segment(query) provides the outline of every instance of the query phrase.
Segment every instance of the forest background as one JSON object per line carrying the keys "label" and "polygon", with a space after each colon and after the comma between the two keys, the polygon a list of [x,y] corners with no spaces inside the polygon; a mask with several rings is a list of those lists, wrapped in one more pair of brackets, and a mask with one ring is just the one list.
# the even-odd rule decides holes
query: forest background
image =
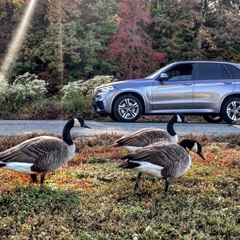
{"label": "forest background", "polygon": [[[216,60],[240,62],[240,0],[234,0],[96,0],[43,0],[37,1],[33,17],[29,20],[26,34],[9,70],[0,76],[0,86],[1,118],[61,118],[72,113],[85,112],[85,117],[92,117],[94,113],[89,111],[91,107],[91,88],[102,83],[119,80],[144,77],[168,63],[180,60]],[[26,8],[31,1],[25,0],[0,0],[0,62],[2,66],[13,37],[24,15]]]}

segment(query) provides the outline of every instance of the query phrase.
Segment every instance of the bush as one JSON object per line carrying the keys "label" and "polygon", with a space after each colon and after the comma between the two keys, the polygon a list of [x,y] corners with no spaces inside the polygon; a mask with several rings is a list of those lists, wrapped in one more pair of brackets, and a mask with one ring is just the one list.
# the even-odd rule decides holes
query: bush
{"label": "bush", "polygon": [[46,82],[43,80],[39,80],[37,75],[33,74],[31,74],[27,72],[23,75],[18,76],[14,81],[12,85],[8,85],[10,86],[6,89],[6,98],[8,102],[9,103],[13,104],[16,106],[21,106],[27,103],[31,103],[32,102],[40,99],[44,97],[47,91],[46,88]]}
{"label": "bush", "polygon": [[82,80],[79,80],[75,82],[71,82],[64,86],[61,90],[62,93],[63,91],[62,103],[65,108],[70,112],[72,112],[76,114],[78,114],[86,118],[86,119],[94,117],[95,112],[94,112],[92,107],[91,104],[92,90],[97,86],[109,83],[114,82],[117,80],[112,76],[95,76],[95,77],[86,81]]}
{"label": "bush", "polygon": [[80,115],[86,119],[91,119],[98,116],[94,111],[91,105],[91,94],[94,87],[116,81],[113,76],[97,76],[86,81],[82,80],[71,82],[64,86],[61,90],[62,96],[57,96],[50,98],[45,98],[46,88],[46,84],[44,80],[39,80],[35,74],[25,73],[24,75],[18,76],[12,84],[5,88],[6,95],[5,99],[5,104],[0,104],[0,117],[4,119],[56,119],[67,118],[74,115]]}
{"label": "bush", "polygon": [[95,76],[95,77],[86,81],[82,80],[79,80],[75,82],[71,82],[64,86],[61,90],[64,94],[63,98],[62,96],[62,101],[68,103],[66,102],[72,101],[75,99],[88,96],[91,96],[92,92],[93,89],[98,86],[109,83],[117,81],[113,76]]}

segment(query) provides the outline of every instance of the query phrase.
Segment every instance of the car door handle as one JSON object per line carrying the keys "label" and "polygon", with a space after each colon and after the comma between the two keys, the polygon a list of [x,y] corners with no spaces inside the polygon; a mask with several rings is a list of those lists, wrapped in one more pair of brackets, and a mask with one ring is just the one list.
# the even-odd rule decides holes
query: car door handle
{"label": "car door handle", "polygon": [[193,84],[191,83],[185,83],[182,85],[187,86],[189,86]]}
{"label": "car door handle", "polygon": [[232,84],[232,81],[224,81],[226,82],[222,82],[225,84]]}

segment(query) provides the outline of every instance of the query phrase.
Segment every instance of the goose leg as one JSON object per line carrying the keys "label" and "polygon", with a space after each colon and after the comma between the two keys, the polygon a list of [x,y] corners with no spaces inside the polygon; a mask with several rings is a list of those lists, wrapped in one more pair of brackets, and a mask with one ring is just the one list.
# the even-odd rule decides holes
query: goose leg
{"label": "goose leg", "polygon": [[138,172],[137,179],[136,178],[135,189],[134,187],[135,191],[139,191],[139,184],[140,178],[142,174],[141,172]]}
{"label": "goose leg", "polygon": [[45,177],[47,173],[48,172],[43,172],[42,174],[41,172],[41,177],[40,184],[42,185],[45,179]]}
{"label": "goose leg", "polygon": [[30,174],[32,181],[32,183],[37,183],[38,182],[37,177],[37,175],[35,174]]}
{"label": "goose leg", "polygon": [[167,192],[170,182],[170,180],[166,178],[165,183],[165,189],[164,190],[166,196]]}

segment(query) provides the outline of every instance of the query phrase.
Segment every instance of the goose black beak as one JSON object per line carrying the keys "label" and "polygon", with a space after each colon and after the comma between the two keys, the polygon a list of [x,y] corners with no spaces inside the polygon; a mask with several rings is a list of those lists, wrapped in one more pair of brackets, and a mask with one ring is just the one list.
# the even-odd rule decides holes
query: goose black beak
{"label": "goose black beak", "polygon": [[204,160],[205,160],[205,158],[202,153],[198,153],[199,156]]}
{"label": "goose black beak", "polygon": [[82,126],[82,127],[91,129],[92,128],[85,124],[83,125]]}

